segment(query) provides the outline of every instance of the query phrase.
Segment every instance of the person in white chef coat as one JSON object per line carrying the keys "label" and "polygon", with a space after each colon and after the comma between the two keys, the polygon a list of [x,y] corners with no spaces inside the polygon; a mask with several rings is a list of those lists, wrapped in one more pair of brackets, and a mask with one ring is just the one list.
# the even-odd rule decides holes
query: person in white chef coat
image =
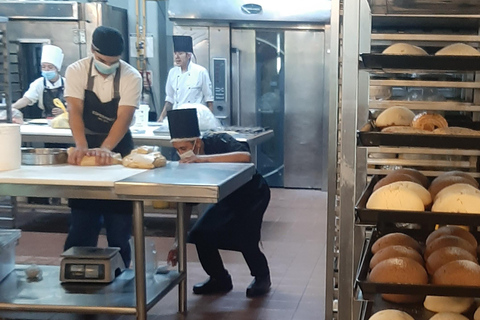
{"label": "person in white chef coat", "polygon": [[203,67],[191,61],[193,53],[193,39],[189,36],[173,36],[174,52],[174,60],[175,66],[169,72],[166,85],[166,97],[164,107],[158,120],[160,123],[166,117],[167,111],[178,108],[178,106],[188,103],[200,103],[205,105],[213,112],[213,101],[212,86],[208,71]]}
{"label": "person in white chef coat", "polygon": [[42,115],[45,117],[52,117],[60,114],[64,111],[54,105],[53,100],[58,97],[64,103],[64,96],[63,98],[65,80],[60,74],[64,56],[62,49],[57,46],[51,45],[44,45],[42,49],[41,62],[41,72],[42,76],[31,83],[28,90],[23,97],[14,103],[12,107],[17,109],[21,109],[38,103],[38,107],[42,110]]}

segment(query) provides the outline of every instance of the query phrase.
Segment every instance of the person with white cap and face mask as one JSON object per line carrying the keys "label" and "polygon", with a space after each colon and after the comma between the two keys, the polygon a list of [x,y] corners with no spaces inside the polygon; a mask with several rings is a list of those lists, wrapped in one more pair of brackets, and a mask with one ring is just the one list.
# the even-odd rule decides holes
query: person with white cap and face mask
{"label": "person with white cap and face mask", "polygon": [[54,105],[53,100],[58,97],[63,103],[64,84],[65,80],[60,74],[64,56],[62,49],[53,45],[44,45],[42,49],[41,62],[41,72],[42,76],[31,83],[29,88],[22,98],[13,104],[13,108],[20,109],[34,104],[38,102],[38,106],[42,111],[42,115],[45,117],[52,117],[60,114],[64,111]]}

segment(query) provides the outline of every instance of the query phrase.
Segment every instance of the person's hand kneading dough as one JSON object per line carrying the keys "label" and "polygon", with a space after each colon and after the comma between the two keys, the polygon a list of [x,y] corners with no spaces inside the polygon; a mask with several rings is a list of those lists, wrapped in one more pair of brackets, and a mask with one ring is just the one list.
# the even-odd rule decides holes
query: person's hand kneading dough
{"label": "person's hand kneading dough", "polygon": [[[86,151],[81,160],[80,163],[73,163],[69,161],[70,164],[74,164],[82,166],[90,166],[109,165],[122,164],[122,158],[120,154],[111,152],[110,157],[98,157],[96,154],[96,149],[90,149]],[[69,158],[75,151],[75,147],[70,147],[67,151]]]}

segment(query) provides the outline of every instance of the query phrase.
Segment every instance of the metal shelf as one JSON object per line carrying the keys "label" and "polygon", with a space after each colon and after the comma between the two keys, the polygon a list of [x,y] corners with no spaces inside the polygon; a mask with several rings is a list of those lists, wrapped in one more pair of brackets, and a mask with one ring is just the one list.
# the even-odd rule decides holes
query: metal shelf
{"label": "metal shelf", "polygon": [[400,105],[406,107],[411,110],[424,110],[447,111],[464,111],[475,112],[480,111],[480,105],[475,105],[469,102],[443,101],[412,101],[390,100],[378,101],[374,100],[370,100],[369,105],[369,109],[386,109],[392,106],[396,106]]}
{"label": "metal shelf", "polygon": [[424,87],[447,88],[459,88],[476,89],[480,89],[480,82],[463,82],[441,81],[431,81],[409,80],[370,80],[370,86],[389,86],[394,87],[392,86],[413,87]]}

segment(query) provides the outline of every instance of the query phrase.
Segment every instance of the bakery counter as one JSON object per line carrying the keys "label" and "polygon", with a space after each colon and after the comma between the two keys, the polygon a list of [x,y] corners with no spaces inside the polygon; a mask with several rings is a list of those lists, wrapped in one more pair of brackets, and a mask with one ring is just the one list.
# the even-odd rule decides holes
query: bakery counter
{"label": "bakery counter", "polygon": [[[72,286],[58,285],[58,267],[45,269],[46,280],[27,284],[25,278],[17,278],[18,273],[11,275],[14,279],[11,290],[0,290],[0,310],[11,312],[36,312],[129,314],[136,315],[138,320],[146,320],[148,309],[179,284],[179,311],[183,313],[187,311],[186,298],[186,216],[190,207],[186,204],[191,201],[198,203],[216,203],[251,179],[256,168],[250,163],[180,164],[172,161],[164,167],[148,170],[126,168],[120,165],[104,167],[80,167],[67,165],[37,166],[24,166],[16,170],[0,172],[0,196],[20,196],[133,200],[133,227],[135,271],[126,273],[118,279],[121,283],[114,282],[107,286],[76,285]],[[146,280],[144,230],[143,222],[144,214],[143,199],[158,199],[177,202],[178,264],[178,271],[164,275],[155,275],[154,281]],[[89,295],[94,293],[98,295],[98,299]],[[135,191],[141,187],[142,195]],[[21,272],[22,267],[15,267]],[[51,297],[48,292],[56,296]]]}

